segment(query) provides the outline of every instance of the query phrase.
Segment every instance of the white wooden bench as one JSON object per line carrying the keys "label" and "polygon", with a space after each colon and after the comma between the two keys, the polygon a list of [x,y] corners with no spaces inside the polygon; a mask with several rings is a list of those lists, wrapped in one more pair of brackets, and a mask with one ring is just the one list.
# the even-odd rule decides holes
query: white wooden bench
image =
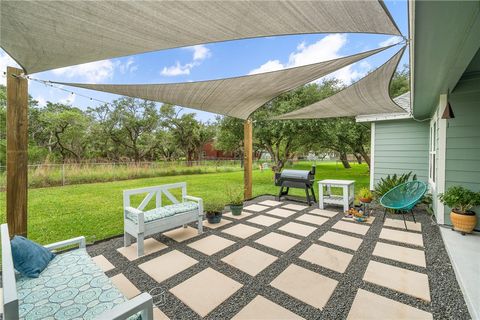
{"label": "white wooden bench", "polygon": [[[2,304],[3,308],[3,319],[10,320],[24,319],[32,316],[42,317],[39,313],[49,310],[49,314],[44,314],[44,318],[54,319],[62,318],[62,308],[75,308],[84,312],[75,318],[82,319],[100,319],[105,320],[136,319],[140,314],[142,319],[153,320],[153,304],[152,297],[147,293],[143,293],[129,300],[113,286],[112,282],[94,262],[85,250],[85,237],[79,237],[47,245],[44,247],[52,251],[76,245],[78,249],[68,251],[57,255],[42,272],[38,278],[29,278],[15,274],[10,239],[7,224],[1,224],[2,271],[1,284],[3,290]],[[84,292],[102,291],[96,301],[93,299],[82,301],[71,296],[69,290],[75,290],[79,285]],[[65,283],[69,285],[57,286],[51,291],[51,283],[60,279]],[[81,277],[92,279],[86,283],[75,283]],[[59,297],[63,297],[67,306],[61,307],[58,301]],[[42,292],[41,298],[32,299],[36,292]]]}
{"label": "white wooden bench", "polygon": [[[137,255],[141,257],[144,253],[144,239],[146,236],[169,230],[176,227],[182,226],[186,227],[186,224],[196,221],[198,226],[198,233],[202,234],[203,206],[203,202],[201,198],[191,196],[187,195],[186,182],[177,183],[137,189],[125,190],[123,194],[124,218],[124,246],[127,247],[131,245],[132,238],[137,239]],[[131,206],[131,196],[146,194],[145,198],[141,202],[137,208]],[[170,191],[173,189],[181,189],[181,201],[179,201]],[[173,204],[162,206],[162,195],[166,196]],[[150,210],[144,210],[153,198],[155,198],[155,207]]]}

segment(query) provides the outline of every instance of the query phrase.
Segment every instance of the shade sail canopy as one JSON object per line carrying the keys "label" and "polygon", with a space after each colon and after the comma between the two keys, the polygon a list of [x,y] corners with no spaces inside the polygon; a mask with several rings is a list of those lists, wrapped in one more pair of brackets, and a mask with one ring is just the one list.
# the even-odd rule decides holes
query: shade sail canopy
{"label": "shade sail canopy", "polygon": [[32,73],[99,60],[165,49],[220,41],[267,36],[310,33],[354,32],[361,33],[401,34],[381,1],[334,1],[317,0],[249,1],[243,0],[149,1],[55,1],[34,0],[30,1],[0,1],[0,45],[7,52],[22,66],[27,73]]}
{"label": "shade sail canopy", "polygon": [[274,119],[312,119],[338,117],[356,116],[360,115],[384,113],[403,113],[406,111],[391,100],[389,93],[390,82],[406,47],[403,47],[391,58],[384,64],[357,82],[335,94],[325,99],[298,110],[281,115]]}
{"label": "shade sail canopy", "polygon": [[105,92],[177,105],[224,115],[245,119],[253,112],[267,102],[280,94],[303,85],[348,65],[384,50],[390,47],[385,47],[350,56],[303,66],[265,73],[222,79],[195,82],[160,84],[135,84],[127,85],[105,84],[90,84],[55,82],[59,84]]}

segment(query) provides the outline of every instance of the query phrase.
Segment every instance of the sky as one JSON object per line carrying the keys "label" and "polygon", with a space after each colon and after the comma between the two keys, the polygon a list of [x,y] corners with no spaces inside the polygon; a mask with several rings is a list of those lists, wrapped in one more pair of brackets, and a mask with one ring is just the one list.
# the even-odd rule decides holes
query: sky
{"label": "sky", "polygon": [[[29,76],[38,79],[65,82],[127,84],[184,82],[216,79],[277,70],[334,59],[393,44],[402,41],[402,38],[386,35],[339,33],[335,34],[314,34],[270,37],[222,42],[160,51],[100,61],[33,74]],[[29,93],[43,107],[47,101],[66,103],[84,109],[102,104],[81,96],[82,95],[109,102],[120,96],[77,88],[63,88],[76,93],[72,94],[37,82],[29,81]],[[325,77],[335,77],[347,84],[351,84],[382,64],[402,47],[396,46],[340,70]],[[407,1],[387,1],[385,3],[393,18],[404,36],[408,36]],[[18,66],[0,47],[0,70],[5,70],[7,65]],[[184,108],[184,112],[195,112],[199,120],[206,121],[214,119],[215,115],[207,112]],[[408,63],[408,51],[406,51],[399,65],[400,67]],[[0,84],[5,84],[5,77],[0,77]]]}

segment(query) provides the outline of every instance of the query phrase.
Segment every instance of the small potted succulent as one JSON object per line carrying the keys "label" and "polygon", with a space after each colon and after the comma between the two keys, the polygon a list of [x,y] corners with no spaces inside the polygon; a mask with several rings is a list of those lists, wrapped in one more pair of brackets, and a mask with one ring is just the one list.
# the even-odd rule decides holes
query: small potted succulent
{"label": "small potted succulent", "polygon": [[204,207],[205,214],[207,218],[208,223],[213,224],[221,223],[220,222],[222,218],[224,207],[223,203],[212,203],[210,202],[205,204],[205,209]]}
{"label": "small potted succulent", "polygon": [[480,205],[480,193],[477,193],[460,186],[454,186],[449,188],[445,193],[438,195],[441,202],[451,208],[450,218],[453,225],[453,230],[460,231],[463,235],[466,233],[471,233],[475,227],[477,221],[475,212],[471,210],[474,207]]}
{"label": "small potted succulent", "polygon": [[227,187],[227,192],[229,200],[229,206],[232,213],[232,215],[238,216],[241,215],[243,208],[244,197],[243,196],[243,189],[239,188]]}
{"label": "small potted succulent", "polygon": [[360,202],[365,203],[369,203],[371,202],[373,197],[372,193],[368,188],[364,187],[359,190],[359,194],[358,194]]}

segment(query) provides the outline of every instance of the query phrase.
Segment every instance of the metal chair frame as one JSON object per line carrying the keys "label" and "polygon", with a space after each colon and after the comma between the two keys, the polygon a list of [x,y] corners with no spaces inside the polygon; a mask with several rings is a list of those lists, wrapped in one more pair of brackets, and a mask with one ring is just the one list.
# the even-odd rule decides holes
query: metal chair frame
{"label": "metal chair frame", "polygon": [[[401,184],[391,189],[382,196],[380,200],[380,204],[385,208],[383,217],[383,221],[385,221],[386,215],[388,209],[392,209],[401,212],[406,230],[408,230],[405,218],[405,213],[411,212],[415,224],[416,220],[414,214],[413,209],[423,197],[427,190],[427,185],[423,182],[415,180]],[[405,204],[400,206],[390,206],[385,204],[384,199],[388,198],[391,193],[396,192],[399,188],[403,188],[406,186],[414,185],[415,184],[420,184],[420,187],[423,188],[422,192],[418,194],[415,198],[413,198]]]}

